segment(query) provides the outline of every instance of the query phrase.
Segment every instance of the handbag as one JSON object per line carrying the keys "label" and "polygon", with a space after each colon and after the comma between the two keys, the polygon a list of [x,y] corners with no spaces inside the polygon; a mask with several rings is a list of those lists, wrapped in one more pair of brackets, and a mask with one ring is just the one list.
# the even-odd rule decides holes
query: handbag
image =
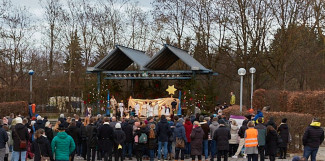
{"label": "handbag", "polygon": [[25,140],[21,140],[20,137],[17,132],[16,129],[14,130],[20,142],[19,144],[19,148],[22,149],[26,149],[27,145],[27,141]]}
{"label": "handbag", "polygon": [[39,144],[38,145],[41,157],[41,159],[39,160],[44,161],[50,161],[50,157],[44,157],[41,152],[41,150]]}
{"label": "handbag", "polygon": [[184,148],[185,146],[185,142],[183,138],[178,138],[177,136],[176,140],[176,144],[175,147],[178,148]]}

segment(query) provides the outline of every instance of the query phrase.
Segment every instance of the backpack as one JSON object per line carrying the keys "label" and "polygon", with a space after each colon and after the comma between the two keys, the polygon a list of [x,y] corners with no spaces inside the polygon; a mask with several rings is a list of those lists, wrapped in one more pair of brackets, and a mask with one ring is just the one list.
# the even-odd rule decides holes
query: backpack
{"label": "backpack", "polygon": [[139,143],[146,144],[148,140],[147,135],[145,133],[141,133],[140,137],[139,138]]}

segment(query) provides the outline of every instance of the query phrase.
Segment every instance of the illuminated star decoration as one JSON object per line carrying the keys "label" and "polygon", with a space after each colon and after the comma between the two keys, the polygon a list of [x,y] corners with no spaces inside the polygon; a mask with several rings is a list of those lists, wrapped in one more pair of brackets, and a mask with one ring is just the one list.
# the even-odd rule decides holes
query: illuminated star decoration
{"label": "illuminated star decoration", "polygon": [[174,94],[177,89],[173,86],[175,85],[169,86],[168,84],[168,89],[165,90],[170,94],[168,95],[174,95]]}

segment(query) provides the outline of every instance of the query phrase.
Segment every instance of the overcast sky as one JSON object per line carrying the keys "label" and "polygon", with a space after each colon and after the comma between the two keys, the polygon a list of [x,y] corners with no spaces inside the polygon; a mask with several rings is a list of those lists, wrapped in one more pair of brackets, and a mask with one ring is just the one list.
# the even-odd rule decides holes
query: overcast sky
{"label": "overcast sky", "polygon": [[[12,4],[16,5],[21,7],[26,6],[31,13],[36,16],[36,19],[42,19],[44,12],[41,6],[40,1],[41,0],[11,0]],[[130,0],[130,2],[138,2],[140,7],[145,11],[147,11],[151,9],[151,2],[154,0]],[[62,0],[60,1],[64,1],[66,0]],[[90,1],[92,0],[88,0]]]}

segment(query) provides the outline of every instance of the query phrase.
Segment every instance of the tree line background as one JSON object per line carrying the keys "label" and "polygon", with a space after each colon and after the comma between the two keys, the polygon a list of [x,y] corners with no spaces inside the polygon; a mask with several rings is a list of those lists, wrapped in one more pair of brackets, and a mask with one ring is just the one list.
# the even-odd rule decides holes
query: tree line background
{"label": "tree line background", "polygon": [[[178,0],[152,0],[150,9],[145,9],[136,2],[125,0],[68,0],[64,1],[56,0],[40,0],[43,18],[37,19],[31,12],[29,8],[14,5],[8,0],[0,0],[0,102],[29,101],[29,81],[28,70],[32,68],[35,72],[33,79],[33,102],[40,104],[47,104],[50,96],[74,96],[83,97],[87,103],[93,102],[93,97],[99,97],[95,94],[96,88],[96,75],[85,74],[86,68],[94,65],[118,44],[144,51],[150,56],[162,48],[162,44],[167,43],[186,50],[196,59],[207,68],[220,74],[215,77],[200,76],[197,81],[171,81],[176,84],[176,88],[189,92],[183,93],[191,102],[193,97],[198,97],[211,108],[217,103],[229,102],[229,93],[233,90],[239,99],[239,77],[236,71],[241,67],[246,68],[247,72],[244,78],[244,104],[249,105],[250,89],[250,75],[248,71],[250,67],[255,67],[257,71],[254,75],[254,88],[295,91],[320,90],[325,89],[325,1],[321,0]],[[120,99],[125,99],[132,94],[136,97],[148,98],[165,96],[168,81],[103,81],[100,97],[104,98],[108,89]],[[177,69],[183,69],[185,65],[178,61],[172,68]],[[131,65],[132,70],[137,66]],[[131,85],[134,91],[130,91]]]}

